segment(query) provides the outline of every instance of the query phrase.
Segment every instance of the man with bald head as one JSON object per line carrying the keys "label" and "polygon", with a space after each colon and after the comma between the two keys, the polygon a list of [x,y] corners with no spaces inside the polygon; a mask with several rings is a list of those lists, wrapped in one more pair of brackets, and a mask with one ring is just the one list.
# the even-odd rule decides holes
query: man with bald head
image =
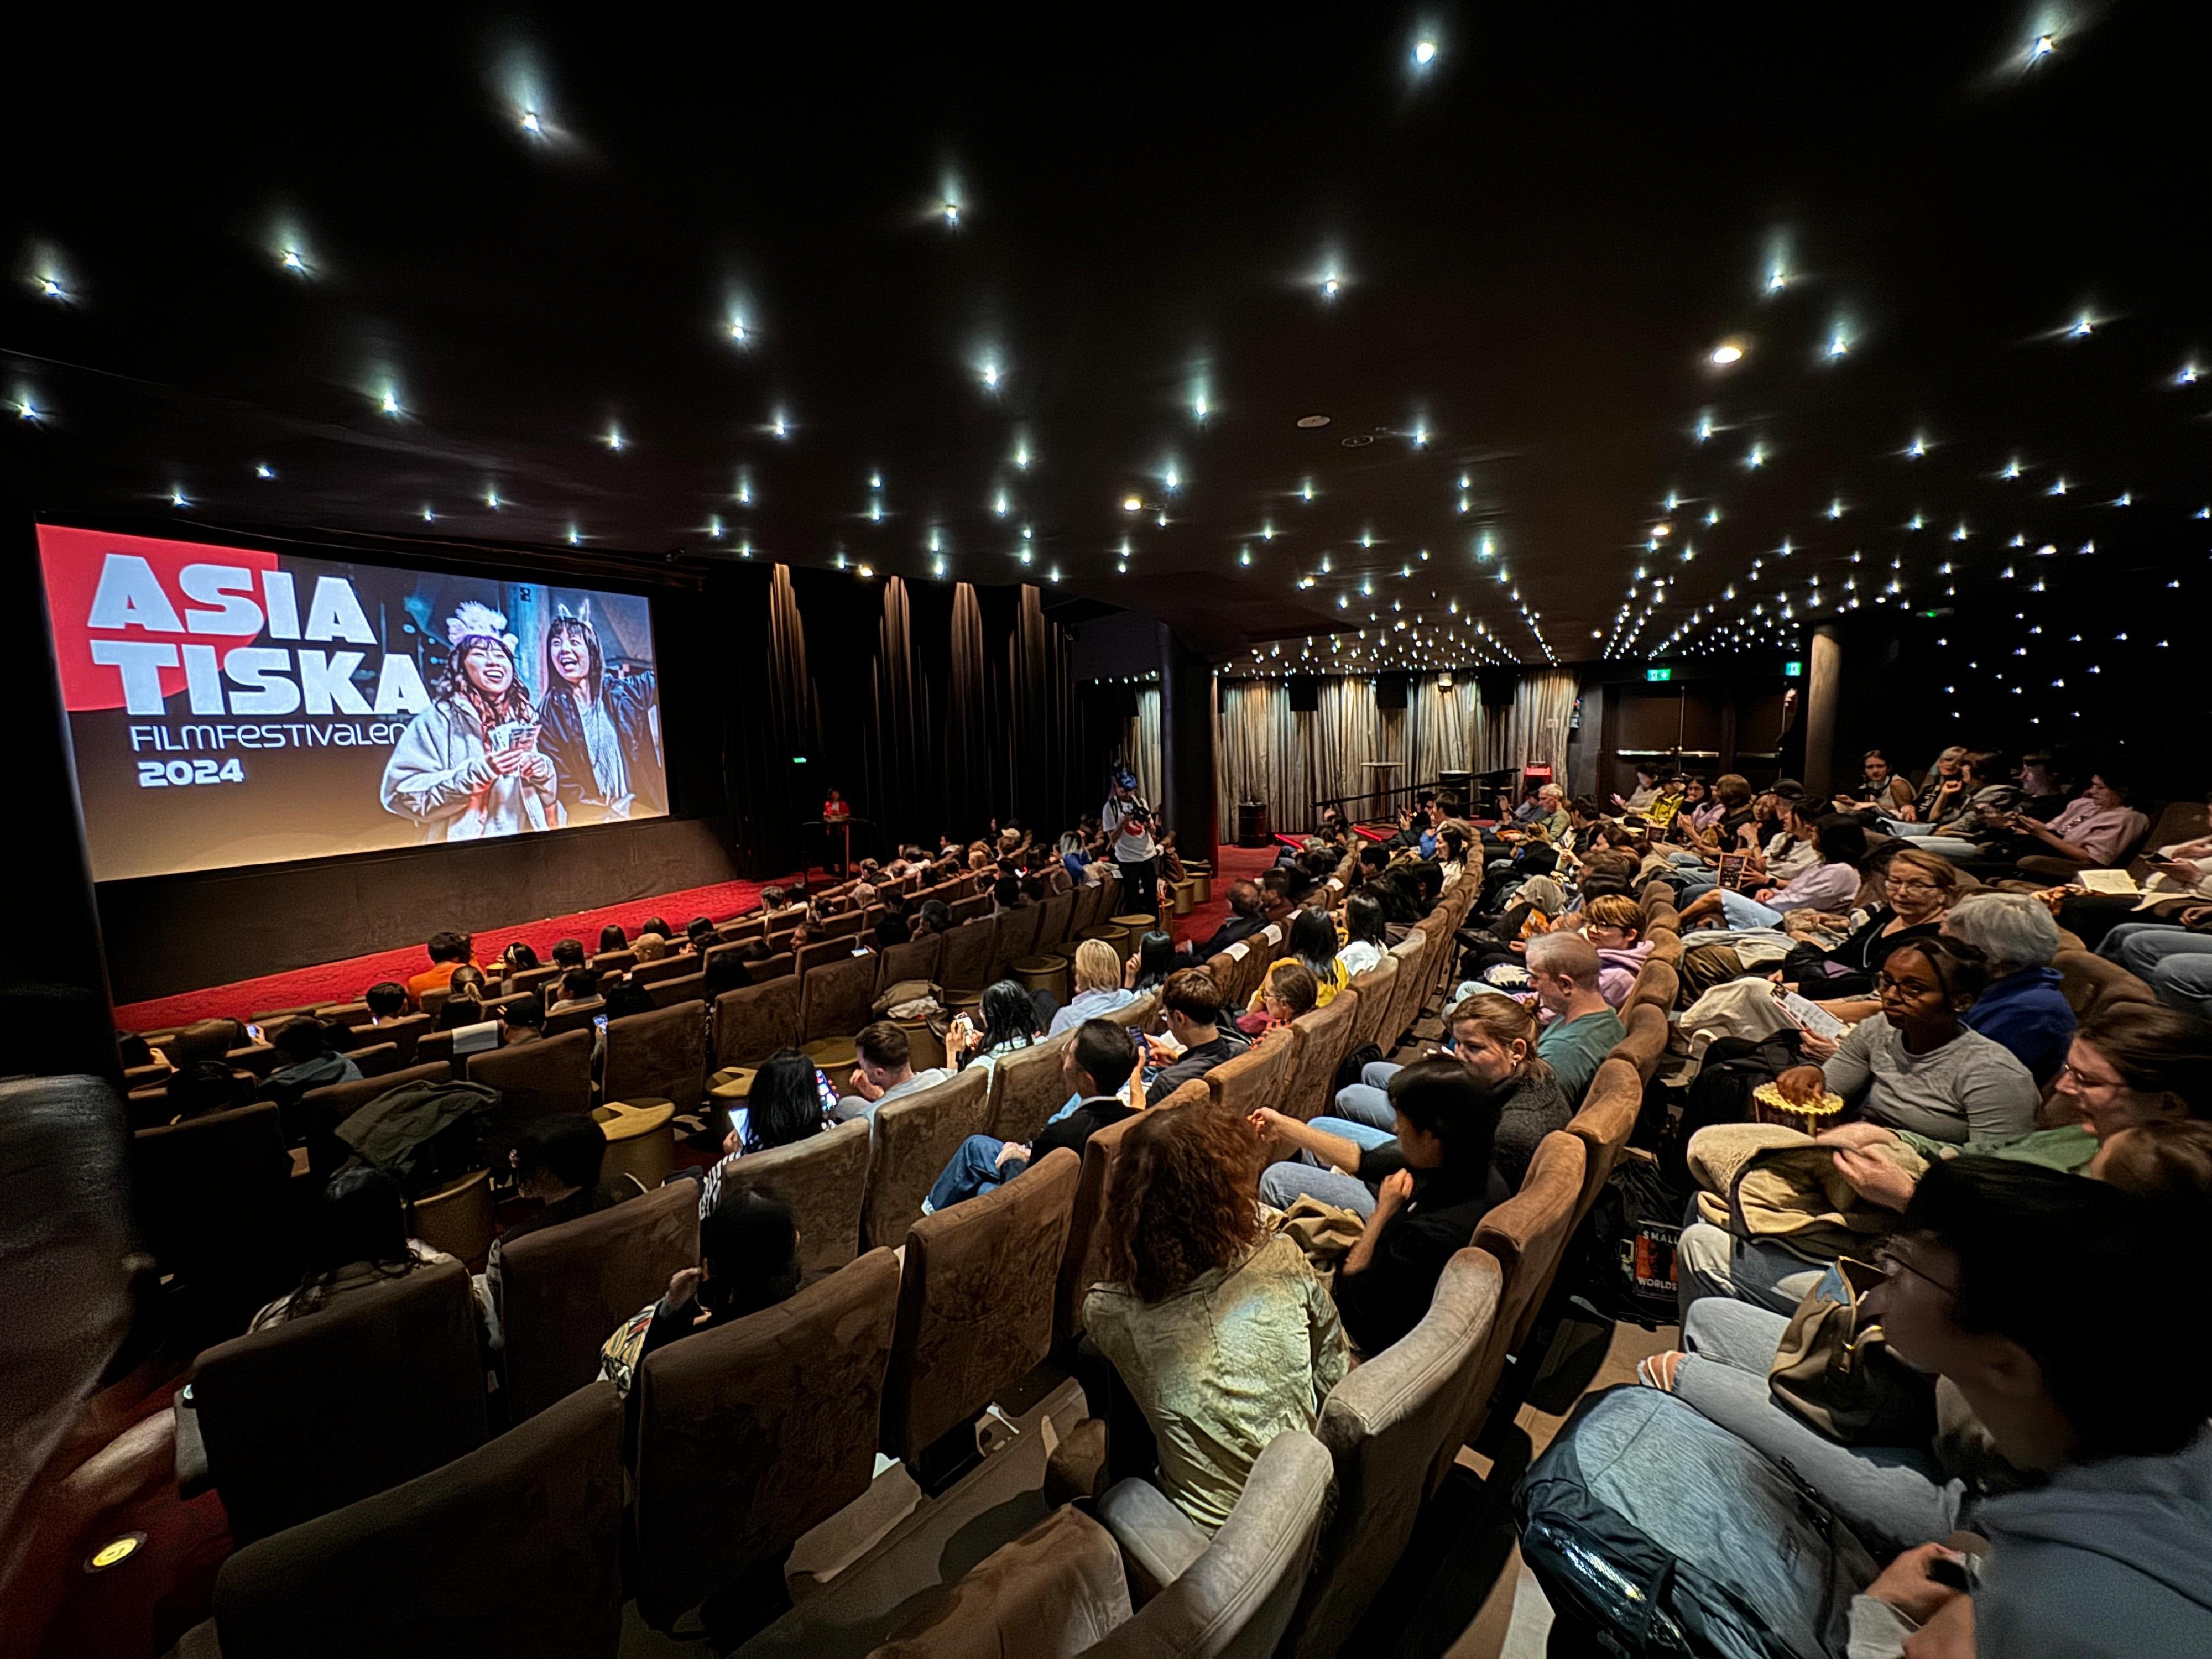
{"label": "man with bald head", "polygon": [[1229,915],[1216,932],[1206,942],[1192,947],[1193,958],[1199,963],[1261,931],[1267,924],[1264,902],[1259,887],[1251,881],[1240,879],[1232,884],[1228,896]]}

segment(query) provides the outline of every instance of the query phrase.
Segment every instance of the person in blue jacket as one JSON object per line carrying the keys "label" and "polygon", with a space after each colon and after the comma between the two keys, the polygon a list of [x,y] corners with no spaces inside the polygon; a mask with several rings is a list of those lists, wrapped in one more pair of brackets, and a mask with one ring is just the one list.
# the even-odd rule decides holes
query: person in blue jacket
{"label": "person in blue jacket", "polygon": [[2060,988],[2060,974],[2049,965],[2061,942],[2057,925],[2045,907],[2031,894],[1984,891],[1966,896],[1954,904],[1942,924],[1942,933],[1982,951],[1990,980],[1960,1023],[2007,1048],[2027,1067],[2039,1087],[2047,1087],[2064,1060],[2076,1027],[2076,1017]]}

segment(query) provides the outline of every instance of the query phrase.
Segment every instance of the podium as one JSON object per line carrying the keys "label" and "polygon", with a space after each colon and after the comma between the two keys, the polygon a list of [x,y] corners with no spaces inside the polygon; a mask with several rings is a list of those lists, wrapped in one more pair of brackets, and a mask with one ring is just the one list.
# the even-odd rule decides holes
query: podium
{"label": "podium", "polygon": [[840,854],[839,873],[848,875],[852,869],[851,846],[853,828],[857,825],[872,827],[872,820],[851,815],[842,817],[825,819],[818,817],[801,821],[802,831],[821,831],[828,844],[824,850],[836,849]]}

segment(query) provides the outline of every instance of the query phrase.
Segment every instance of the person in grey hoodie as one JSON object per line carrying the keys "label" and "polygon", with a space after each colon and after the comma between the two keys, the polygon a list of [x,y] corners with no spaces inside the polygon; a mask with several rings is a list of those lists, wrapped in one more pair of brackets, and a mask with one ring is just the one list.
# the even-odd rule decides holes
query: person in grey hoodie
{"label": "person in grey hoodie", "polygon": [[1899,1555],[1851,1607],[1852,1659],[1966,1654],[2030,1659],[2212,1656],[2212,1372],[2196,1358],[2196,1319],[2176,1299],[2170,1270],[2212,1218],[2206,1193],[2185,1180],[2149,1195],[2019,1163],[1964,1158],[1937,1164],[1918,1182],[1899,1233],[1886,1250],[1883,1328],[1891,1350],[1917,1369],[1940,1373],[1966,1399],[1998,1453],[2043,1482],[1987,1501],[1965,1518],[1986,1552],[1928,1543]]}

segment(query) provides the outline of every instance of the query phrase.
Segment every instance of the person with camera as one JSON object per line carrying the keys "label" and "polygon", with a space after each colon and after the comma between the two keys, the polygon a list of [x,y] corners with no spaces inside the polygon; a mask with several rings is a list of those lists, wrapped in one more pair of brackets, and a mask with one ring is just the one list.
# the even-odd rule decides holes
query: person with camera
{"label": "person with camera", "polygon": [[1101,825],[1121,873],[1128,914],[1158,914],[1158,846],[1154,836],[1156,823],[1152,812],[1136,793],[1137,780],[1130,770],[1121,767],[1115,772],[1109,796],[1100,815]]}

